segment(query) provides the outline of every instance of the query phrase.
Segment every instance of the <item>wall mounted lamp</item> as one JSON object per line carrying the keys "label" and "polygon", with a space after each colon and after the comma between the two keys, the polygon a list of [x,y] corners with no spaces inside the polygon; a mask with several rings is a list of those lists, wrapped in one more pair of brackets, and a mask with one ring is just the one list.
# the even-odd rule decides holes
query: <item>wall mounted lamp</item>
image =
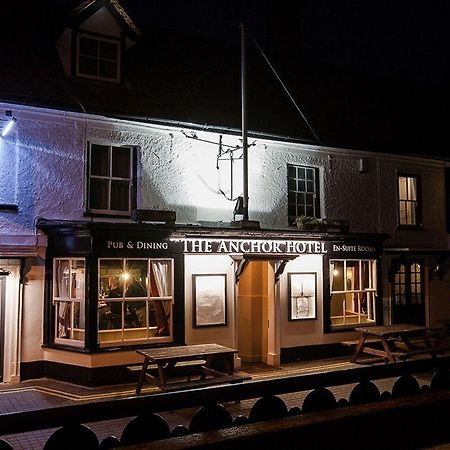
{"label": "wall mounted lamp", "polygon": [[0,125],[1,132],[1,136],[4,137],[10,132],[14,125],[17,120],[13,115],[12,117],[12,111],[7,110],[5,114],[6,118],[1,120]]}

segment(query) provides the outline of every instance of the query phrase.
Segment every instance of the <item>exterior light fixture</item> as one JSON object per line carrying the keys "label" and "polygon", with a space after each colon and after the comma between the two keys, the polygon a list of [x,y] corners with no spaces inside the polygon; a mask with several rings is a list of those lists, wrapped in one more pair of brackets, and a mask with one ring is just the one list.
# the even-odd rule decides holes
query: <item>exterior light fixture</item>
{"label": "exterior light fixture", "polygon": [[6,118],[4,121],[5,122],[1,128],[1,136],[4,137],[10,132],[14,125],[17,120],[12,114],[12,111],[9,110],[5,112]]}

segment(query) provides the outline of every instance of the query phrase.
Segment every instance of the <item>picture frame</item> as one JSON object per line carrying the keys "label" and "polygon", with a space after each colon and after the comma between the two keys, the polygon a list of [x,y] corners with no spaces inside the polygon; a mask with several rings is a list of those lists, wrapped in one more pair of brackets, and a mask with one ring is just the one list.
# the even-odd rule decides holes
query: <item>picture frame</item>
{"label": "picture frame", "polygon": [[288,311],[288,320],[291,321],[317,319],[317,273],[313,272],[300,272],[296,273],[288,273],[288,302],[289,306]]}
{"label": "picture frame", "polygon": [[192,274],[193,298],[193,324],[194,328],[203,327],[227,326],[227,321],[226,274]]}

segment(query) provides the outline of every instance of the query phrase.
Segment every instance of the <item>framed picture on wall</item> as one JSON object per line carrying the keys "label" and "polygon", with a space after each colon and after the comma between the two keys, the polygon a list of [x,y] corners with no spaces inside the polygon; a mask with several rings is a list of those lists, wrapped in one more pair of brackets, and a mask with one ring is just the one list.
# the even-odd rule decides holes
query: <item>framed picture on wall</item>
{"label": "framed picture on wall", "polygon": [[297,320],[312,319],[317,319],[316,310],[316,299],[317,273],[303,273],[289,273],[288,276],[289,304],[289,315],[288,319],[291,321]]}
{"label": "framed picture on wall", "polygon": [[193,327],[219,326],[226,326],[226,274],[193,274]]}

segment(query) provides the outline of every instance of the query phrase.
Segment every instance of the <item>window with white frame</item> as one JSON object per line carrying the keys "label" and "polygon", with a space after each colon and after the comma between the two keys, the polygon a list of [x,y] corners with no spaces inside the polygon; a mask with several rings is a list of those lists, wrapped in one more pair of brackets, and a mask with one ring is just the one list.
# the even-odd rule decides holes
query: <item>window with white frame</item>
{"label": "window with white frame", "polygon": [[287,169],[288,173],[288,216],[289,224],[295,224],[295,219],[301,216],[320,217],[319,198],[319,172],[318,168],[293,165],[288,165]]}
{"label": "window with white frame", "polygon": [[80,33],[77,37],[77,47],[78,51],[77,60],[77,76],[119,82],[120,80],[120,41],[116,39],[101,37]]}
{"label": "window with white frame", "polygon": [[399,212],[399,226],[409,226],[416,227],[420,225],[420,181],[418,176],[402,175],[398,175],[398,190]]}
{"label": "window with white frame", "polygon": [[125,146],[104,145],[93,143],[88,143],[88,195],[87,204],[89,212],[94,213],[121,215],[130,215],[133,201],[132,194],[133,179],[135,176],[133,169],[133,147]]}
{"label": "window with white frame", "polygon": [[57,343],[77,347],[84,346],[85,336],[85,260],[82,258],[55,258],[53,266],[53,303],[55,322],[55,327],[54,342]]}
{"label": "window with white frame", "polygon": [[173,259],[166,259],[154,258],[150,259],[136,258],[125,259],[109,258],[101,258],[99,262],[98,331],[98,340],[101,345],[116,345],[150,341],[165,342],[172,342],[173,272]]}
{"label": "window with white frame", "polygon": [[332,259],[330,262],[330,315],[332,327],[348,326],[372,323],[376,323],[376,297],[377,287],[376,260],[340,259]]}

